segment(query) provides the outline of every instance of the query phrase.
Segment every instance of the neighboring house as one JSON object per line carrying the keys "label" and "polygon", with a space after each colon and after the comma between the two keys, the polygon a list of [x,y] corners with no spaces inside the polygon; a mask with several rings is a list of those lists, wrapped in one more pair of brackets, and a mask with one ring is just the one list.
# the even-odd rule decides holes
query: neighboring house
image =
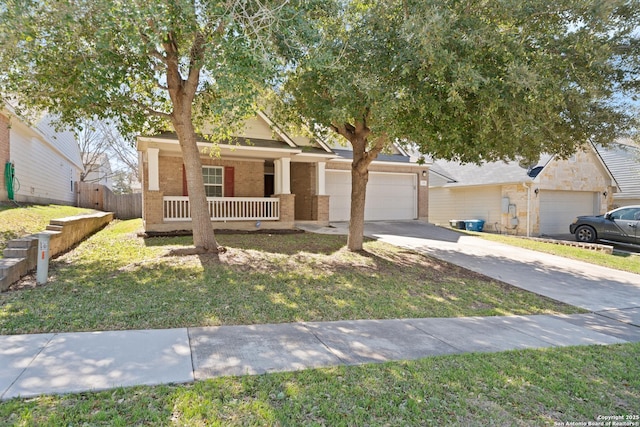
{"label": "neighboring house", "polygon": [[[346,150],[334,150],[321,140],[290,136],[284,132],[263,113],[259,113],[254,119],[247,121],[241,134],[232,142],[219,144],[219,155],[210,155],[207,150],[211,143],[201,142],[203,171],[213,227],[220,229],[292,229],[298,221],[312,222],[326,226],[331,221],[348,220],[350,201],[350,152]],[[138,137],[137,149],[140,153],[144,225],[147,232],[166,232],[191,229],[188,195],[180,147],[175,134],[167,133],[159,135]],[[370,166],[370,177],[367,189],[366,220],[399,219],[427,219],[428,168],[419,166],[406,154],[399,152],[394,155],[382,156]]]}
{"label": "neighboring house", "polygon": [[[83,167],[79,147],[72,131],[55,131],[51,116],[44,116],[31,125],[19,117],[9,105],[5,105],[0,111],[0,159],[3,169],[1,180],[0,201],[10,201],[10,189],[13,194],[13,201],[24,203],[46,204],[51,203],[71,205],[75,203],[74,182],[78,180]],[[11,163],[14,176],[13,180],[6,177],[7,163]]]}
{"label": "neighboring house", "polygon": [[109,157],[103,153],[98,154],[90,152],[83,152],[82,156],[84,167],[82,182],[97,184],[103,185],[109,189],[113,189],[113,173]]}
{"label": "neighboring house", "polygon": [[640,205],[640,147],[627,140],[621,140],[606,147],[597,146],[598,152],[616,180],[619,187],[619,191],[613,194],[613,201],[612,208],[631,205]]}
{"label": "neighboring house", "polygon": [[542,156],[537,164],[524,167],[515,162],[493,162],[479,165],[440,161],[435,161],[430,169],[429,210],[429,221],[439,225],[450,225],[449,220],[460,220],[479,219],[485,221],[485,231],[534,236],[564,234],[569,234],[569,225],[576,216],[599,214],[608,210],[612,203],[614,193],[618,190],[617,182],[594,148],[590,146],[566,160],[551,156]]}

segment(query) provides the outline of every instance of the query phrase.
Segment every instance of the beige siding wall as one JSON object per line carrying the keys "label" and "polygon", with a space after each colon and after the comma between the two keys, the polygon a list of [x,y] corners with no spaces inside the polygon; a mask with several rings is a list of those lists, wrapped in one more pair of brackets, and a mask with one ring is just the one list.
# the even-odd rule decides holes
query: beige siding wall
{"label": "beige siding wall", "polygon": [[[25,125],[15,120],[10,129],[10,160],[15,163],[15,175],[20,185],[15,190],[15,200],[19,202],[34,203],[42,203],[75,204],[76,198],[72,184],[79,179],[79,168],[69,160],[57,146],[37,135]],[[62,145],[63,139],[54,141]]]}
{"label": "beige siding wall", "polygon": [[480,219],[485,221],[485,230],[494,231],[496,224],[500,225],[502,221],[501,208],[501,189],[497,186],[489,187],[459,188],[440,188],[436,187],[430,189],[429,218],[429,222],[442,226],[449,226],[449,220],[454,219],[459,220]]}
{"label": "beige siding wall", "polygon": [[6,162],[10,161],[10,145],[9,134],[10,136],[9,127],[9,120],[5,115],[0,114],[0,163],[2,167],[2,172],[0,178],[0,201],[6,201],[8,198],[5,181],[4,174],[4,169]]}
{"label": "beige siding wall", "polygon": [[632,205],[640,205],[640,198],[627,198],[623,199],[619,198],[621,199],[615,199],[613,200],[609,210],[620,207]]}

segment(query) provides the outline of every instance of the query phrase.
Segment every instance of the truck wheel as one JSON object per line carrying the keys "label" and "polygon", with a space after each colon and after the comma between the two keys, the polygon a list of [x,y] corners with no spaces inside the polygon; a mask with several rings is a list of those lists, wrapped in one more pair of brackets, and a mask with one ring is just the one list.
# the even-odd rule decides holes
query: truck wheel
{"label": "truck wheel", "polygon": [[581,225],[576,229],[575,234],[576,240],[580,242],[591,243],[595,242],[597,239],[596,230],[590,226],[585,225]]}

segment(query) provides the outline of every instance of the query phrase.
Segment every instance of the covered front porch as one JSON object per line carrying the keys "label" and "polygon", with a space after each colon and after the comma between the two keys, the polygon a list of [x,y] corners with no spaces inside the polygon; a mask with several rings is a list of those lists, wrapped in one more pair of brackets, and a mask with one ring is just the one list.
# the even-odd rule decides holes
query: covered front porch
{"label": "covered front porch", "polygon": [[[326,162],[336,156],[330,150],[314,147],[301,148],[291,142],[251,138],[238,138],[235,144],[217,144],[215,156],[210,155],[211,143],[204,141],[200,143],[202,154],[201,158],[206,189],[208,209],[213,228],[246,230],[265,229],[287,229],[295,227],[295,221],[312,221],[324,226],[329,222],[329,199],[325,187],[325,174]],[[152,137],[138,137],[138,143],[143,179],[143,220],[146,232],[166,232],[191,230],[191,212],[184,165],[176,135],[166,134]]]}

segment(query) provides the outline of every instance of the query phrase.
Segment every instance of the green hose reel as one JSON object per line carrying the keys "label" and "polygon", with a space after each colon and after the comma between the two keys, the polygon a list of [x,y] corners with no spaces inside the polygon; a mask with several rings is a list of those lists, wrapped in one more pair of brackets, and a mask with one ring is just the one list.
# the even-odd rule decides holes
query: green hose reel
{"label": "green hose reel", "polygon": [[14,200],[14,193],[17,182],[17,178],[15,176],[15,165],[11,162],[6,162],[5,167],[5,184],[7,191],[9,200]]}

